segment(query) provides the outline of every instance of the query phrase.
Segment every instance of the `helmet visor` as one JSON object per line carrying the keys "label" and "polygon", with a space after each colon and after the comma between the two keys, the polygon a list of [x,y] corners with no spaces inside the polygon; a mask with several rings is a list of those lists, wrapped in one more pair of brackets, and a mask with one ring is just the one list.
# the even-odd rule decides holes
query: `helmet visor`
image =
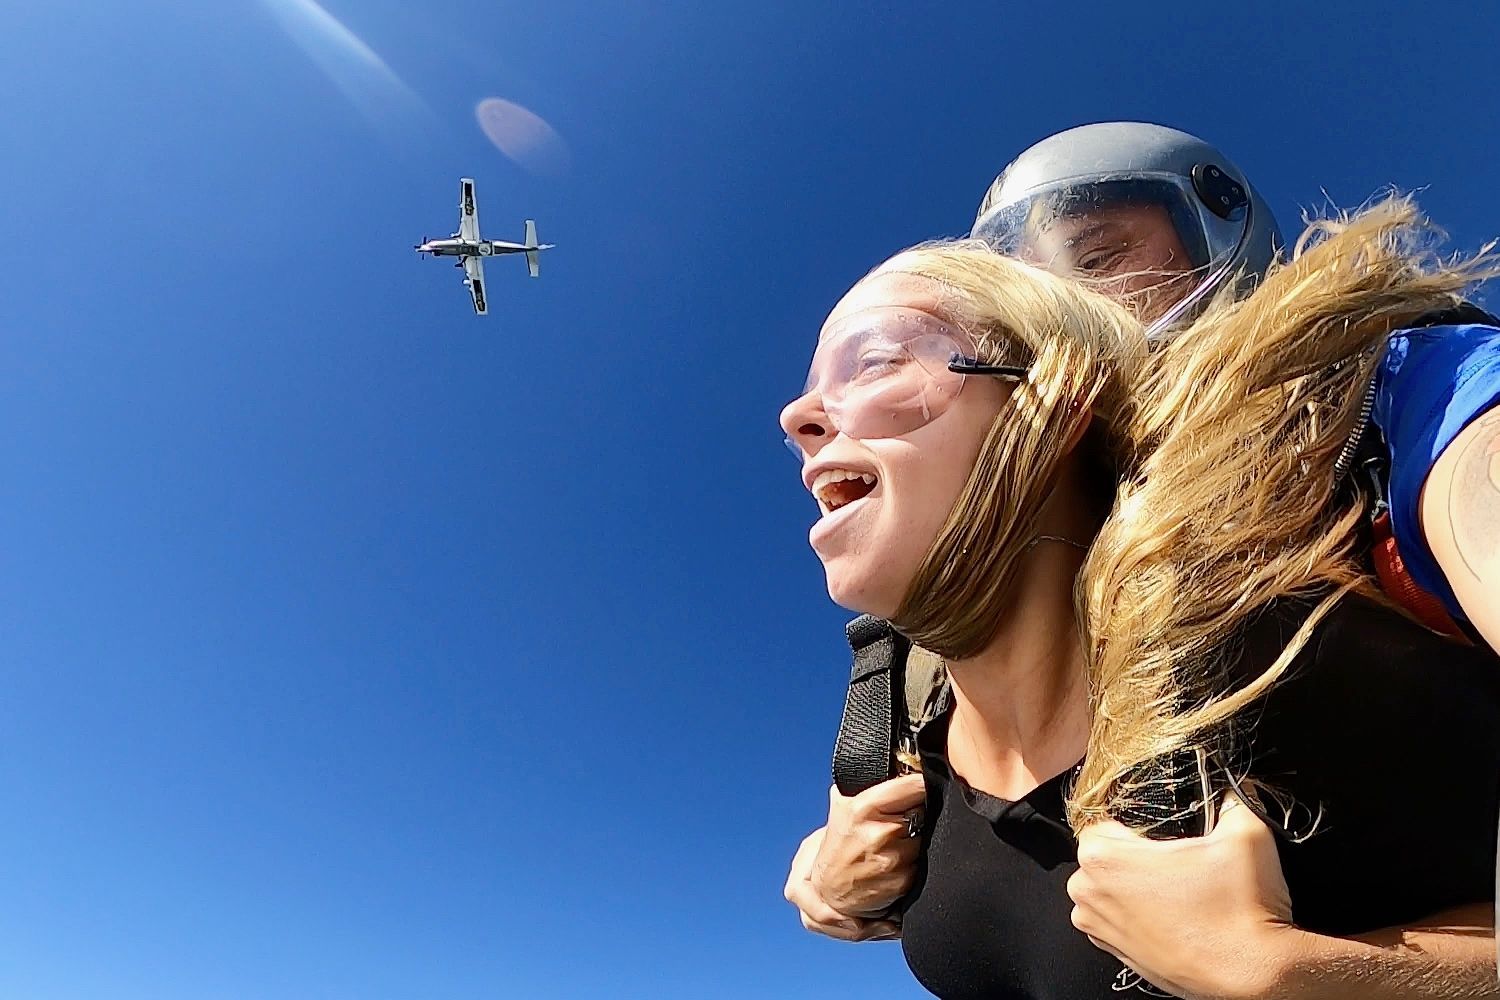
{"label": "helmet visor", "polygon": [[1196,198],[1183,179],[1169,175],[1074,179],[1036,190],[1017,200],[991,209],[975,226],[972,234],[998,250],[1062,275],[1115,276],[1129,269],[1178,273],[1205,268],[1211,263],[1207,236]]}

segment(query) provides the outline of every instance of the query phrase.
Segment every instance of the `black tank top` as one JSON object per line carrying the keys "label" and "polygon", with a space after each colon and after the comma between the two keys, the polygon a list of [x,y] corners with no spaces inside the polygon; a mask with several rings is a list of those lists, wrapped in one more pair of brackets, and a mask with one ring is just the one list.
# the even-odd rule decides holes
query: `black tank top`
{"label": "black tank top", "polygon": [[[1490,652],[1452,644],[1366,600],[1350,598],[1328,617],[1256,714],[1251,737],[1251,770],[1310,810],[1323,808],[1316,832],[1303,843],[1278,842],[1297,925],[1320,933],[1346,935],[1413,922],[1447,908],[1494,898],[1497,816],[1500,812],[1500,662]],[[926,852],[903,921],[903,947],[909,966],[923,985],[941,998],[1081,1000],[1161,995],[1072,927],[1066,882],[1076,867],[1074,839],[1063,818],[1063,797],[1072,769],[1041,784],[1018,802],[1002,800],[971,788],[947,767],[947,715],[924,728],[919,741],[928,791]],[[1247,638],[1240,670],[1258,673],[1293,634],[1297,618],[1268,614]]]}

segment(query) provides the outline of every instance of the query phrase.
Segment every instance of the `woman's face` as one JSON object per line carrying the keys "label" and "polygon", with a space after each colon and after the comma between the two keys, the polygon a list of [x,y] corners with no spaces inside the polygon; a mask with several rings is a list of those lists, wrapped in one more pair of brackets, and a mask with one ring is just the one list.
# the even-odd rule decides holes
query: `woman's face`
{"label": "woman's face", "polygon": [[[828,591],[834,601],[851,610],[890,618],[898,610],[909,586],[969,478],[982,445],[1010,389],[1010,383],[982,376],[970,376],[928,423],[892,436],[852,438],[835,427],[828,405],[816,387],[787,406],[779,417],[783,430],[804,456],[802,481],[814,496],[821,515],[810,531],[809,541],[825,568]],[[941,304],[942,286],[929,279],[884,270],[861,282],[839,302],[824,325],[820,343],[850,328],[880,330],[884,325],[949,324],[950,316]]]}

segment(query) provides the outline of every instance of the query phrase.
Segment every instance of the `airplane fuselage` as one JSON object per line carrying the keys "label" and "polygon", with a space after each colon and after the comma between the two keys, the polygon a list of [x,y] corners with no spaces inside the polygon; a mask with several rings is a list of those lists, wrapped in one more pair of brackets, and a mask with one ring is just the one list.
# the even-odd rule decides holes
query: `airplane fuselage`
{"label": "airplane fuselage", "polygon": [[440,256],[481,257],[510,253],[520,253],[537,247],[528,247],[524,244],[499,241],[469,241],[457,238],[431,240],[416,247],[419,252],[429,253]]}
{"label": "airplane fuselage", "polygon": [[459,229],[447,238],[424,239],[413,248],[423,254],[459,258],[454,266],[464,271],[464,283],[470,293],[476,314],[483,315],[487,313],[484,258],[504,254],[525,254],[528,272],[533,279],[539,276],[539,253],[552,245],[538,243],[535,221],[527,218],[524,225],[524,243],[482,239],[472,178],[460,178]]}

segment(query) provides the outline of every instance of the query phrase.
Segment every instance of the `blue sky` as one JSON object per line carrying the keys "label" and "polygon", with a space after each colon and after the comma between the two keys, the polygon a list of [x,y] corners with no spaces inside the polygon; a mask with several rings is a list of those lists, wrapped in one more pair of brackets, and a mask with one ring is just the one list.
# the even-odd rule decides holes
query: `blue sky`
{"label": "blue sky", "polygon": [[[795,843],[825,815],[828,758],[847,666],[840,623],[804,537],[815,513],[780,442],[774,415],[799,384],[822,312],[865,270],[905,243],[965,231],[984,186],[1015,152],[1048,133],[1089,120],[1144,117],[1197,131],[1235,155],[1291,229],[1301,207],[1357,203],[1389,183],[1415,189],[1464,250],[1500,233],[1493,81],[1500,14],[1427,4],[811,4],[804,2],[468,3],[326,0],[326,12],[381,61],[288,32],[268,0],[110,2],[13,3],[0,36],[0,185],[0,497],[0,798],[0,996],[29,998],[922,997],[893,944],[850,947],[806,935],[779,891]],[[452,231],[459,175],[476,176],[485,233],[514,240],[529,216],[556,247],[533,282],[515,258],[489,264],[491,316],[475,318],[455,270],[411,253],[417,238]],[[572,166],[536,176],[504,156],[479,131],[472,108],[492,95],[529,107],[558,130]]]}

